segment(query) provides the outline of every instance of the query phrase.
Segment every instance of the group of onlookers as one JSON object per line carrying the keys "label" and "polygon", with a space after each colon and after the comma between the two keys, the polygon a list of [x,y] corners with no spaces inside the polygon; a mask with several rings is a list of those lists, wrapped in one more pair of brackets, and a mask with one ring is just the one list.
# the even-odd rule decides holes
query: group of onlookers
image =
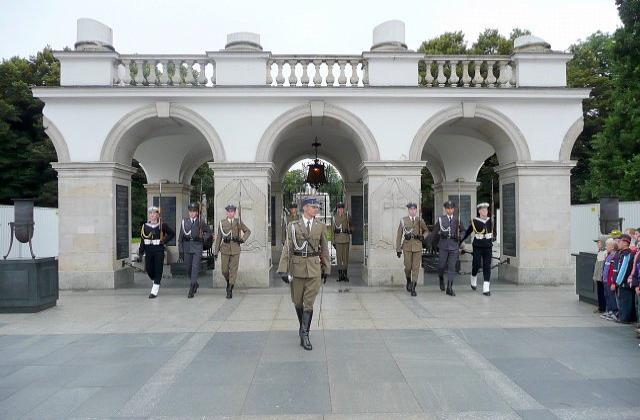
{"label": "group of onlookers", "polygon": [[[598,307],[595,312],[602,312],[601,318],[621,323],[627,323],[640,322],[640,253],[637,249],[640,245],[640,228],[636,229],[626,229],[624,233],[618,231],[614,231],[598,240],[598,251],[593,277],[597,283],[598,293]],[[636,334],[640,339],[640,324],[636,326]]]}

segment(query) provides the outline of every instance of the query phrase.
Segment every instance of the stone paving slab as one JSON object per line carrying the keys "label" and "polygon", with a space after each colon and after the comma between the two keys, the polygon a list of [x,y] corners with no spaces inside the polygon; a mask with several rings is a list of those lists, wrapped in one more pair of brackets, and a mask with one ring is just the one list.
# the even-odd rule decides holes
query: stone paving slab
{"label": "stone paving slab", "polygon": [[0,419],[28,418],[205,419],[570,419],[640,418],[640,349],[631,327],[600,320],[588,305],[577,301],[570,287],[522,287],[498,285],[489,299],[460,285],[455,299],[442,295],[435,285],[419,288],[416,299],[398,289],[355,287],[347,294],[332,286],[325,288],[322,311],[316,306],[311,332],[314,349],[311,353],[300,348],[296,319],[286,288],[263,290],[239,290],[229,302],[218,289],[202,289],[194,299],[187,300],[180,289],[163,289],[158,299],[149,301],[143,289],[62,293],[59,306],[38,314],[0,314]]}

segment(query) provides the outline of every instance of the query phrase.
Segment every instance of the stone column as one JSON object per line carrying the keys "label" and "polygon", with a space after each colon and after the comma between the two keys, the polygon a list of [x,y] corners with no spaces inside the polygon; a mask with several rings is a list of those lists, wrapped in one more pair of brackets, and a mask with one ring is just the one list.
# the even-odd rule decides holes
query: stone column
{"label": "stone column", "polygon": [[475,217],[476,213],[477,197],[477,189],[480,183],[476,182],[466,182],[446,181],[434,185],[434,213],[435,217],[443,213],[443,203],[449,199],[458,205],[458,194],[460,194],[462,205],[461,222],[464,227],[468,226],[471,218]]}
{"label": "stone column", "polygon": [[112,289],[133,282],[133,269],[126,265],[130,257],[131,229],[131,175],[137,172],[134,168],[117,163],[105,162],[72,162],[70,163],[52,163],[53,167],[58,173],[59,229],[59,284],[61,289]]}
{"label": "stone column", "polygon": [[[186,215],[188,206],[190,199],[191,186],[180,183],[162,183],[162,202],[163,222],[167,223],[176,233],[176,237],[172,244],[167,245],[167,258],[166,262],[170,264],[178,261],[178,250],[177,241],[179,233],[181,219]],[[144,185],[147,192],[147,206],[158,205],[160,189],[158,183]]]}
{"label": "stone column", "polygon": [[[211,162],[210,167],[214,170],[215,200],[215,217],[214,228],[217,228],[217,223],[225,214],[224,208],[229,202],[238,206],[238,215],[242,214],[242,220],[250,229],[252,233],[248,241],[242,245],[242,253],[240,259],[240,266],[236,283],[237,287],[269,287],[269,272],[271,264],[271,247],[268,235],[268,190],[273,172],[273,166],[271,162],[227,162],[221,163]],[[225,285],[224,279],[220,272],[221,264],[217,263],[214,278],[214,285],[221,287]]]}
{"label": "stone column", "polygon": [[[362,195],[363,197],[363,184],[359,182],[345,182],[345,203],[354,224],[353,228],[355,233],[352,236],[352,243],[349,256],[350,262],[362,262],[364,259],[364,245],[361,243],[355,243],[354,237],[361,235],[362,223],[357,222],[363,220]],[[358,208],[354,207],[354,201],[361,206]]]}
{"label": "stone column", "polygon": [[274,256],[279,255],[282,250],[284,238],[283,237],[283,230],[282,226],[283,222],[283,205],[287,205],[283,203],[282,186],[281,182],[271,182],[271,193],[275,198],[275,217],[272,223],[272,229],[275,229],[276,236],[276,240],[274,248],[275,252]]}
{"label": "stone column", "polygon": [[[365,235],[365,266],[363,277],[369,286],[389,285],[404,286],[406,282],[403,270],[403,263],[401,258],[397,258],[395,248],[396,234],[401,218],[407,214],[406,204],[411,201],[419,203],[421,188],[421,171],[426,162],[421,161],[376,161],[363,163],[360,168],[363,175],[364,190],[367,195],[365,207],[367,219]],[[418,283],[422,282],[423,273],[421,269]]]}
{"label": "stone column", "polygon": [[570,171],[575,162],[535,161],[506,164],[497,168],[500,179],[500,202],[501,211],[499,223],[501,227],[501,257],[510,259],[510,264],[500,266],[500,278],[520,284],[565,284],[572,283],[570,268]]}

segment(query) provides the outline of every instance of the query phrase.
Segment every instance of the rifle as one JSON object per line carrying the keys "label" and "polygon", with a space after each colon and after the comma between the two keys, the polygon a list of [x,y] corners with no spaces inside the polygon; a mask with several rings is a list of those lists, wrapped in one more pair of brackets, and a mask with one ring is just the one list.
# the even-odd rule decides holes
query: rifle
{"label": "rifle", "polygon": [[162,243],[164,237],[162,225],[162,185],[164,180],[162,178],[159,182],[159,200],[158,204],[159,216],[160,235],[160,239]]}

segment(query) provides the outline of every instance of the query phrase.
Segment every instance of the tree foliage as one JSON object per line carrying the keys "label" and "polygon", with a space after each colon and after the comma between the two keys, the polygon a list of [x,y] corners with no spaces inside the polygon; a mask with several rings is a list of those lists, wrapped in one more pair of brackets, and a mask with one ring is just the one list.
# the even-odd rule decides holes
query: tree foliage
{"label": "tree foliage", "polygon": [[625,200],[636,200],[640,198],[640,189],[637,184],[640,177],[640,10],[640,2],[632,0],[615,0],[623,26],[614,33],[610,59],[612,90],[607,114],[601,131],[594,136],[592,141],[593,153],[589,160],[589,174],[584,187],[584,194],[591,199],[604,195],[613,195]]}
{"label": "tree foliage", "polygon": [[30,86],[52,86],[59,85],[60,73],[59,63],[53,56],[51,49],[47,47],[28,59],[14,57],[0,62],[0,204],[12,204],[11,198],[34,198],[37,205],[57,207],[57,173],[50,167],[50,162],[58,160],[52,143],[45,134],[42,122],[43,103],[32,95]]}

